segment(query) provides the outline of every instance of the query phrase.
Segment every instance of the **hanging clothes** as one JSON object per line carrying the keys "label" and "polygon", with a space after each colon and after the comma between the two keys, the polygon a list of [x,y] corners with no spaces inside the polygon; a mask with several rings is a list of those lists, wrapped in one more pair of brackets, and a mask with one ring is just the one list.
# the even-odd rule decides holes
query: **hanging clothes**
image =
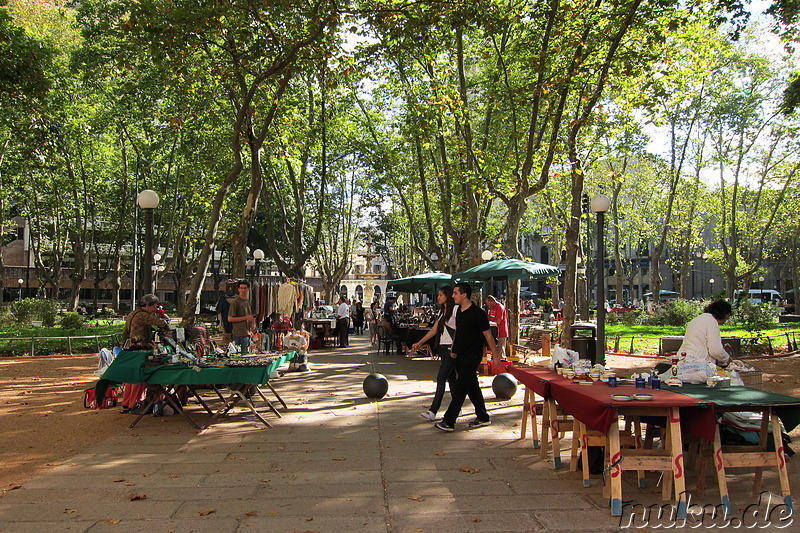
{"label": "hanging clothes", "polygon": [[278,296],[278,312],[283,316],[293,317],[297,308],[297,289],[295,283],[287,282],[280,285]]}

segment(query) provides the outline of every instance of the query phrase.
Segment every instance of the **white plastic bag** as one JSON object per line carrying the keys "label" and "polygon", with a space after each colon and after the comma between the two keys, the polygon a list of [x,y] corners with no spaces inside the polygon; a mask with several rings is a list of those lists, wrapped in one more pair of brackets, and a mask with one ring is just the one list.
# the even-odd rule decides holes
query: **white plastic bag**
{"label": "white plastic bag", "polygon": [[98,367],[95,372],[98,376],[102,376],[105,371],[111,364],[114,360],[117,354],[106,348],[102,348],[98,355],[99,359],[98,363]]}
{"label": "white plastic bag", "polygon": [[683,383],[701,384],[705,384],[707,378],[716,374],[716,367],[712,364],[704,362],[689,362],[681,361],[678,365],[678,377]]}
{"label": "white plastic bag", "polygon": [[574,362],[579,359],[579,353],[575,351],[563,348],[558,344],[556,344],[553,349],[552,356],[552,364],[560,363],[564,368],[571,368]]}

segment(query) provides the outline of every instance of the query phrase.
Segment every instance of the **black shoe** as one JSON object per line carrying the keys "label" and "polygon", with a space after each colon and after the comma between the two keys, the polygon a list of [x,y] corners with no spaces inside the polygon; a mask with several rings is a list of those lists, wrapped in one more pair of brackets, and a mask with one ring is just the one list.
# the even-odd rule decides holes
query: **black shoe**
{"label": "black shoe", "polygon": [[119,412],[122,414],[134,414],[134,412],[138,409],[142,408],[144,406],[140,403],[137,403],[137,404],[131,407],[127,407],[123,406],[123,409]]}
{"label": "black shoe", "polygon": [[483,421],[476,418],[476,419],[470,422],[469,421],[468,427],[472,429],[487,426],[491,424],[491,419],[483,420]]}
{"label": "black shoe", "polygon": [[452,432],[454,431],[454,427],[449,425],[442,420],[442,421],[437,422],[433,425],[438,429],[447,432]]}

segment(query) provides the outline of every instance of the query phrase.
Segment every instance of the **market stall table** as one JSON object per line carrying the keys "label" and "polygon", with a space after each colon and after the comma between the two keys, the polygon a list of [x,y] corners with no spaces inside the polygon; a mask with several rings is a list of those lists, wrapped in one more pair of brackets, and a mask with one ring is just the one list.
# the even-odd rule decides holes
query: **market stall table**
{"label": "market stall table", "polygon": [[307,319],[303,321],[306,330],[313,333],[313,339],[319,339],[319,346],[324,347],[327,338],[333,338],[336,325],[336,319]]}
{"label": "market stall table", "polygon": [[[706,401],[665,390],[638,390],[632,385],[623,385],[613,388],[602,382],[587,384],[576,383],[566,380],[550,380],[548,384],[550,396],[562,409],[587,426],[606,435],[609,449],[611,488],[611,511],[613,516],[622,516],[622,495],[621,474],[623,470],[658,470],[672,473],[673,484],[678,519],[686,518],[688,501],[686,492],[681,432],[682,410],[687,430],[703,438],[713,437],[715,427],[714,412]],[[659,450],[626,449],[623,454],[620,447],[619,415],[630,417],[644,416],[665,418],[667,430],[666,455],[659,455]],[[654,395],[651,401],[630,400],[622,401],[613,399],[611,395],[631,395],[644,392]],[[665,485],[665,496],[668,489]]]}
{"label": "market stall table", "polygon": [[[722,447],[719,426],[715,424],[713,436],[704,440],[713,443],[712,457],[715,468],[722,503],[728,513],[732,512],[725,474],[725,467],[750,467],[756,469],[753,492],[755,496],[760,490],[761,472],[764,467],[776,467],[782,494],[789,513],[793,512],[793,502],[787,470],[784,449],[779,421],[783,423],[788,433],[800,424],[800,398],[793,397],[742,386],[735,386],[720,388],[710,388],[703,385],[685,384],[679,391],[683,394],[711,403],[717,415],[727,412],[737,412],[746,411],[762,413],[759,445],[750,446]],[[767,451],[768,426],[771,422],[775,449],[772,453]],[[706,462],[702,462],[699,475],[698,490],[702,490]]]}
{"label": "market stall table", "polygon": [[402,345],[404,346],[407,358],[412,356],[421,351],[425,355],[432,357],[433,353],[431,346],[434,339],[432,338],[427,341],[420,350],[415,351],[410,347],[414,344],[420,341],[430,330],[430,328],[414,327],[406,327],[398,326],[398,336]]}
{"label": "market stall table", "polygon": [[[538,434],[536,409],[537,403],[535,398],[536,394],[543,399],[542,418],[542,443],[546,443],[550,409],[547,403],[550,399],[549,382],[553,380],[561,380],[566,379],[549,368],[532,368],[511,366],[506,369],[526,387],[523,405],[523,410],[521,422],[521,438],[525,438],[527,431],[527,421],[530,416],[532,427],[533,448],[540,448],[540,442],[537,438]],[[546,445],[542,446],[542,456],[546,457]],[[559,435],[555,434],[556,443]]]}
{"label": "market stall table", "polygon": [[[231,385],[231,397],[226,403],[226,408],[215,414],[213,420],[225,414],[241,400],[256,417],[269,427],[270,425],[256,409],[250,398],[259,385],[269,385],[269,375],[285,363],[293,360],[297,356],[296,352],[283,353],[266,366],[232,366],[199,368],[180,363],[168,365],[146,366],[148,357],[152,356],[152,351],[122,351],[105,371],[101,380],[118,383],[138,383],[145,382],[151,385],[157,385],[168,403],[195,428],[200,428],[184,411],[172,392],[176,386],[186,385],[206,409],[210,411],[194,390],[196,386],[209,385]],[[134,421],[130,427],[134,428],[144,413]],[[153,404],[153,399],[145,409],[146,413]]]}

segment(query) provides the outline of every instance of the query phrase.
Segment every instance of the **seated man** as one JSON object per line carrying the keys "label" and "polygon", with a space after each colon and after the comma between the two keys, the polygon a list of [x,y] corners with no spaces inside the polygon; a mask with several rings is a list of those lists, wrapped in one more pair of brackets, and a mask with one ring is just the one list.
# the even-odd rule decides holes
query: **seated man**
{"label": "seated man", "polygon": [[[168,320],[157,315],[160,300],[153,294],[146,294],[141,298],[138,309],[134,310],[127,316],[123,331],[126,340],[124,349],[131,350],[152,350],[154,346],[154,328],[166,330],[169,324]],[[129,383],[125,385],[122,401],[122,413],[133,412],[140,405],[147,388],[146,382],[135,384]]]}

